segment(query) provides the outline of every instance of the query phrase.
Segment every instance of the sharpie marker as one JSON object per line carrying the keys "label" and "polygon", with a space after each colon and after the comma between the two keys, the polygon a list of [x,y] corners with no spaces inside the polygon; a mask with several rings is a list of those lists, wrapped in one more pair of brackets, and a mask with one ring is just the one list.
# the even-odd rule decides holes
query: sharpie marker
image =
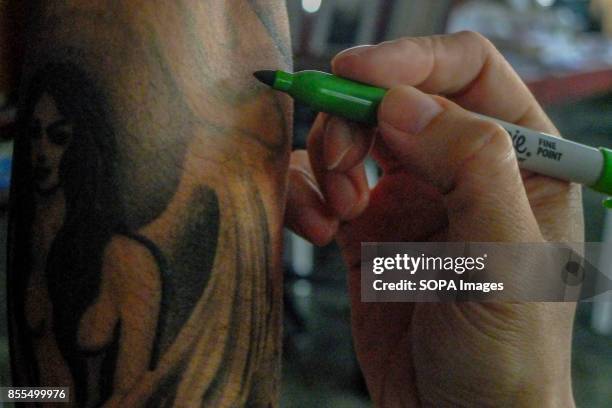
{"label": "sharpie marker", "polygon": [[[612,150],[603,147],[595,148],[536,131],[482,115],[475,114],[480,117],[497,123],[504,128],[512,139],[519,165],[523,169],[552,177],[585,185],[602,193],[612,195]],[[287,93],[297,100],[307,104],[314,110],[340,116],[353,121],[374,125],[377,121],[377,108],[388,90],[357,82],[319,71],[304,71],[293,73],[266,70],[254,72],[254,76],[260,81],[277,90]],[[604,202],[605,207],[612,208],[612,198]]]}

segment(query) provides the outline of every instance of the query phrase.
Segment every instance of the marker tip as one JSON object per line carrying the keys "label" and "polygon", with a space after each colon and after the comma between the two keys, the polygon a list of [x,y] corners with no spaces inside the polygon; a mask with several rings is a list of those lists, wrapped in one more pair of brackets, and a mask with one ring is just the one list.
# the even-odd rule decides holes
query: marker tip
{"label": "marker tip", "polygon": [[276,75],[275,71],[271,70],[261,70],[253,73],[254,77],[260,81],[261,82],[269,86],[273,86],[275,79]]}

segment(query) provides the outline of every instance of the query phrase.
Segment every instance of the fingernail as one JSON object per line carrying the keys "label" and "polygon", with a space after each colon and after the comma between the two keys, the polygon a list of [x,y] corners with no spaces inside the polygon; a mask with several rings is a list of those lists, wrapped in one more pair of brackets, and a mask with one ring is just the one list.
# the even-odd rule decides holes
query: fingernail
{"label": "fingernail", "polygon": [[344,158],[354,145],[352,132],[350,127],[344,120],[337,118],[330,118],[326,126],[324,141],[324,162],[327,170],[331,171],[337,168]]}
{"label": "fingernail", "polygon": [[379,119],[381,123],[385,123],[401,131],[411,134],[417,134],[424,130],[435,117],[444,110],[435,99],[429,95],[409,86],[403,86],[395,88],[388,92],[383,101],[379,110]]}
{"label": "fingernail", "polygon": [[367,51],[375,45],[361,45],[359,46],[353,47],[342,51],[333,58],[331,62],[332,70],[334,71],[338,70],[342,70],[344,66],[349,66],[354,63],[358,59],[359,55]]}
{"label": "fingernail", "polygon": [[350,55],[356,56],[374,47],[374,45],[360,45],[358,46],[352,47],[342,51],[333,59]]}

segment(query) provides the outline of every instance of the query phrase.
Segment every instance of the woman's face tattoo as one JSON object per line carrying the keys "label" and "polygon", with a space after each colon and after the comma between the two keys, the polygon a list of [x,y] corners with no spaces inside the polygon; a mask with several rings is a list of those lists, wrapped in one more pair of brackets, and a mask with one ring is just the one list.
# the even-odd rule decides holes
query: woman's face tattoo
{"label": "woman's face tattoo", "polygon": [[33,174],[37,192],[42,195],[49,195],[55,192],[60,185],[59,168],[64,153],[73,136],[73,124],[60,113],[53,98],[44,92],[35,106],[30,123],[28,124],[32,149]]}

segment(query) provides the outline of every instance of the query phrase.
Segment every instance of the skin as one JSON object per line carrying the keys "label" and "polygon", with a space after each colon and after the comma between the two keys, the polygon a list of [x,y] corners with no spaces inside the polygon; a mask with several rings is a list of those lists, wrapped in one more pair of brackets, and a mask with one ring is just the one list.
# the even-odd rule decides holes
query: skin
{"label": "skin", "polygon": [[[54,91],[68,98],[78,94],[69,79],[81,80],[89,98],[63,106],[44,92],[31,107],[27,122],[41,126],[40,138],[18,137],[15,150],[17,191],[11,204],[11,261],[9,273],[13,375],[15,386],[69,385],[74,399],[81,378],[88,381],[79,406],[278,406],[282,280],[280,272],[280,254],[291,127],[290,100],[255,82],[250,73],[273,66],[291,70],[286,13],[281,2],[262,0],[228,2],[102,1],[75,0],[29,3],[26,62],[20,74],[22,113],[32,80],[55,66],[67,77],[66,90],[54,82]],[[107,170],[108,183],[99,185],[113,189],[112,204],[97,196],[90,208],[116,205],[122,211],[111,214],[129,233],[147,239],[168,264],[165,273],[173,280],[171,290],[162,286],[160,262],[151,249],[118,230],[110,230],[106,240],[96,240],[97,228],[88,229],[78,240],[63,242],[82,227],[69,216],[87,217],[87,208],[70,201],[80,190],[64,180],[79,169],[64,168],[68,151],[78,142],[96,153],[78,160]],[[91,283],[93,292],[69,284],[65,297],[86,306],[54,319],[61,304],[63,270],[49,266],[52,253],[65,242],[71,243],[66,255],[89,249],[81,244],[93,242]],[[92,130],[59,112],[80,112],[82,106],[96,123]],[[63,147],[53,143],[47,128],[57,121],[68,136]],[[14,68],[3,65],[0,75],[9,87],[8,72]],[[99,368],[102,358],[113,358],[110,368]],[[28,179],[22,169],[32,169],[35,177]],[[31,214],[20,211],[32,204]],[[160,355],[151,363],[157,346]],[[57,276],[61,283],[47,281]]]}
{"label": "skin", "polygon": [[105,250],[105,258],[100,293],[95,301],[84,314],[77,334],[79,345],[85,349],[98,350],[111,342],[114,328],[118,321],[122,321],[122,329],[113,386],[114,399],[121,400],[147,371],[152,350],[159,310],[160,292],[159,271],[151,255],[144,247],[125,237],[118,236],[113,238]]}
{"label": "skin", "polygon": [[[30,131],[32,132],[32,161],[35,165],[34,169],[40,169],[36,179],[37,204],[33,226],[39,232],[33,240],[33,246],[37,249],[33,258],[32,273],[29,280],[27,296],[25,300],[25,315],[28,327],[31,331],[36,345],[37,358],[42,359],[52,356],[49,360],[53,362],[53,369],[43,371],[41,381],[48,383],[59,383],[72,384],[72,380],[58,348],[56,340],[49,334],[53,321],[49,296],[44,275],[44,267],[48,253],[54,237],[61,227],[61,215],[64,211],[65,201],[59,185],[59,166],[67,145],[70,141],[72,134],[71,126],[59,112],[52,98],[45,93],[35,107]],[[49,135],[55,133],[55,137]]]}
{"label": "skin", "polygon": [[[318,245],[337,239],[349,270],[352,328],[357,356],[375,404],[382,407],[419,406],[574,406],[570,376],[570,346],[575,303],[458,303],[454,304],[360,303],[360,243],[378,241],[583,242],[583,225],[579,186],[518,170],[511,142],[503,128],[473,117],[469,110],[553,134],[559,134],[529,91],[495,48],[478,34],[466,32],[452,35],[403,39],[350,49],[335,57],[332,64],[335,74],[391,89],[380,106],[378,131],[347,123],[341,119],[319,115],[310,133],[307,151],[296,151],[291,158],[289,200],[285,221],[296,231]],[[385,173],[371,191],[366,184],[363,161],[369,150]],[[536,271],[516,271],[516,280],[521,279]]]}
{"label": "skin", "polygon": [[[452,36],[401,40],[373,47],[345,52],[333,61],[335,73],[394,89],[382,104],[379,134],[322,115],[313,126],[308,152],[295,152],[291,159],[286,220],[291,227],[319,245],[338,238],[349,269],[353,327],[357,354],[374,400],[378,406],[536,405],[573,406],[569,372],[569,347],[574,305],[529,304],[525,305],[451,305],[363,304],[359,302],[358,243],[362,241],[434,240],[527,241],[580,241],[582,236],[578,187],[518,171],[503,130],[469,116],[462,107],[551,133],[557,132],[517,77],[489,43],[472,33]],[[196,114],[196,137],[187,143],[189,155],[171,206],[155,221],[168,230],[190,191],[205,182],[220,192],[221,200],[231,209],[231,197],[252,195],[252,189],[240,182],[244,166],[253,174],[252,184],[266,191],[264,203],[276,265],[284,198],[284,179],[288,141],[276,131],[283,125],[258,120],[266,109],[278,102],[272,94],[258,90],[254,99],[240,93],[250,85],[240,81],[257,68],[267,68],[273,59],[282,67],[284,46],[268,42],[266,47],[225,53],[225,46],[213,53],[225,68],[227,59],[248,60],[258,55],[262,66],[235,66],[235,88],[220,87],[229,93],[219,101],[213,69],[203,84],[193,50],[167,43],[156,51],[171,54],[170,70],[181,90],[196,89],[181,96]],[[210,340],[235,336],[238,329],[224,320],[220,326],[206,325],[191,323],[158,371],[146,373],[127,393],[123,391],[107,404],[121,406],[163,402],[164,381],[178,367],[189,389],[208,390],[223,397],[223,405],[231,405],[234,397],[260,406],[276,405],[279,319],[273,318],[258,367],[247,382],[230,374],[243,368],[225,364],[224,381],[212,383],[223,356]],[[59,53],[67,44],[81,50],[87,70],[119,83],[111,89],[115,104],[125,110],[117,122],[130,128],[142,147],[152,143],[139,116],[139,94],[122,89],[143,89],[140,81],[156,65],[147,53],[140,60],[138,77],[130,77],[129,58],[100,58],[95,49],[116,52],[115,47],[105,48],[111,38],[115,44],[122,38],[117,28],[86,19],[87,14],[99,12],[93,2],[77,1],[69,8],[59,4],[52,14],[66,30],[46,29],[45,43],[32,42],[39,58]],[[123,27],[130,27],[145,44],[149,34],[171,33],[185,39],[185,23],[168,3],[149,6],[128,2],[122,5]],[[370,150],[386,173],[373,191],[366,188],[361,158]],[[13,329],[13,351],[16,385],[31,384],[21,365],[23,356]],[[148,117],[167,118],[164,111],[172,105],[159,96],[143,106]],[[207,301],[216,310],[224,310],[233,300],[226,278],[220,280],[225,291]],[[191,365],[176,364],[175,357],[185,355],[183,345],[197,337],[199,346]],[[117,265],[127,266],[141,257],[111,245],[109,251]],[[181,141],[181,132],[158,125],[153,135]],[[155,7],[165,7],[153,30],[147,28]],[[228,231],[220,239],[234,250],[238,238]],[[61,359],[50,355],[43,371],[51,373]],[[228,255],[222,257],[222,277],[234,268]],[[217,10],[202,10],[191,4],[196,20]],[[217,37],[232,39],[231,35],[212,36],[199,32],[196,36],[205,42]],[[244,24],[254,44],[261,43],[251,25]],[[35,228],[50,228],[58,219],[48,219]],[[214,140],[214,153],[202,148],[206,140]],[[112,60],[125,64],[121,77],[117,73]],[[138,299],[137,288],[123,292],[130,299]],[[278,305],[279,291],[273,289],[271,305]],[[135,208],[142,214],[148,206],[136,203]],[[139,182],[149,189],[165,187]],[[249,344],[242,333],[238,345]],[[430,110],[420,111],[424,98]],[[225,177],[216,176],[222,163]],[[103,276],[116,276],[111,270]]]}
{"label": "skin", "polygon": [[[122,322],[122,336],[117,367],[114,380],[115,392],[120,395],[127,392],[147,369],[151,353],[159,309],[160,279],[156,264],[146,249],[132,240],[116,235],[110,241],[105,251],[102,272],[102,281],[98,297],[83,315],[78,333],[78,343],[83,349],[93,351],[101,349],[111,342],[114,328],[118,321]],[[25,298],[27,324],[36,337],[37,359],[46,359],[52,355],[53,370],[48,370],[43,365],[41,383],[48,384],[72,384],[72,379],[65,362],[50,331],[53,324],[52,309],[46,285],[44,258],[48,255],[50,246],[61,227],[61,221],[65,212],[65,198],[59,174],[64,153],[73,138],[73,123],[58,111],[56,102],[49,94],[43,94],[35,107],[30,125],[34,170],[38,205],[34,229],[40,232],[35,239],[37,265],[28,285],[29,297]],[[139,297],[129,296],[139,292]],[[59,221],[50,224],[49,219]]]}

